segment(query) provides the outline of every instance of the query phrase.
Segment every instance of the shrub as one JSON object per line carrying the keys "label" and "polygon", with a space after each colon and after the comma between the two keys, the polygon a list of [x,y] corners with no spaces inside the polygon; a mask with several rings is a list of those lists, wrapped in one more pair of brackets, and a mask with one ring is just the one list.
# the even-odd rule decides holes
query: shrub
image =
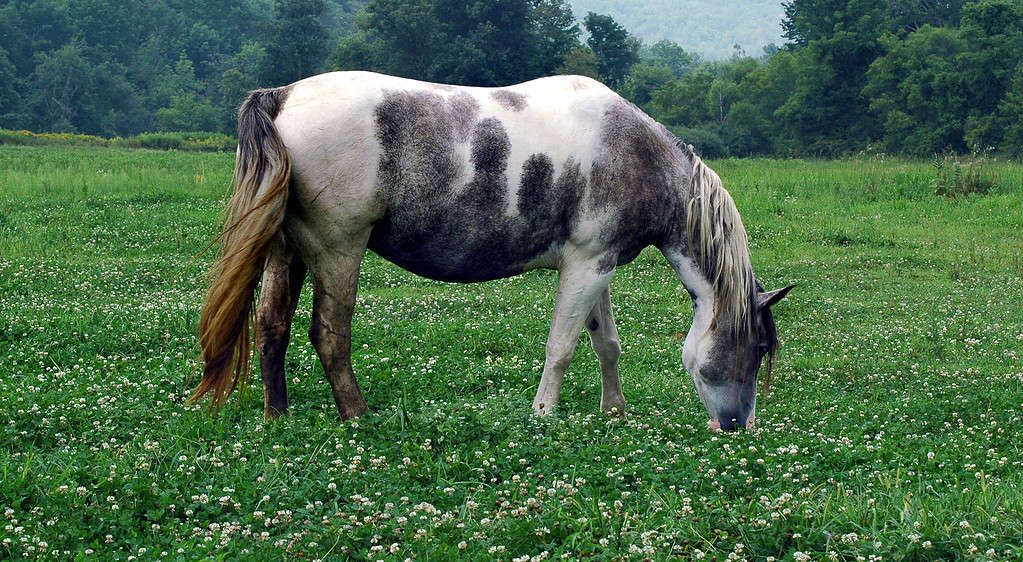
{"label": "shrub", "polygon": [[95,146],[108,146],[108,140],[97,136],[72,133],[37,133],[24,130],[10,130],[0,129],[0,144],[29,145],[37,146],[52,145]]}
{"label": "shrub", "polygon": [[728,146],[718,133],[706,127],[695,128],[679,127],[673,127],[669,129],[680,139],[686,143],[693,145],[696,152],[701,158],[708,159],[725,157],[729,154]]}
{"label": "shrub", "polygon": [[46,145],[71,146],[95,146],[125,148],[144,148],[162,150],[174,150],[216,152],[220,151],[227,152],[233,151],[237,143],[236,139],[222,133],[196,132],[165,132],[145,133],[126,138],[118,137],[107,139],[97,136],[67,133],[37,133],[21,130],[16,131],[0,129],[0,144],[27,145],[39,146]]}
{"label": "shrub", "polygon": [[984,195],[997,190],[997,177],[994,172],[990,170],[989,159],[986,154],[974,152],[966,156],[960,156],[952,152],[947,152],[942,155],[935,155],[933,164],[938,174],[931,182],[936,195],[950,198],[965,197],[971,194],[977,194]]}
{"label": "shrub", "polygon": [[198,151],[233,151],[237,143],[235,139],[224,134],[220,133],[194,132],[159,132],[141,134],[136,137],[140,147],[145,148],[168,150],[172,149]]}

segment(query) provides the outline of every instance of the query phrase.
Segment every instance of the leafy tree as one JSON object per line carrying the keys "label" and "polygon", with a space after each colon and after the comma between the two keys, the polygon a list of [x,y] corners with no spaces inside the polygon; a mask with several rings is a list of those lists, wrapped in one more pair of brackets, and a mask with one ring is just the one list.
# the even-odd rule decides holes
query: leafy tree
{"label": "leafy tree", "polygon": [[640,42],[631,37],[625,29],[610,16],[589,12],[584,20],[584,25],[589,35],[587,43],[596,56],[598,74],[610,87],[617,88],[622,84],[631,67],[639,61],[639,52]]}
{"label": "leafy tree", "polygon": [[260,70],[266,65],[267,51],[262,45],[254,41],[244,43],[240,50],[232,59],[227,69],[222,72],[218,86],[221,101],[229,107],[236,107],[241,104],[248,92],[259,87]]}
{"label": "leafy tree", "polygon": [[169,106],[157,110],[155,114],[157,128],[162,131],[216,131],[222,128],[223,121],[221,112],[209,102],[192,93],[184,93],[184,94],[172,96]]}
{"label": "leafy tree", "polygon": [[38,53],[50,52],[66,44],[72,34],[72,28],[64,3],[56,0],[36,0],[29,2],[10,2],[0,6],[0,47],[6,51],[8,59],[15,68],[15,72],[22,78],[29,76],[35,67],[34,56]]}
{"label": "leafy tree", "polygon": [[793,94],[778,113],[794,133],[793,137],[801,140],[803,150],[816,153],[835,154],[854,151],[867,143],[876,133],[876,124],[869,110],[869,102],[860,95],[866,81],[867,68],[881,52],[880,36],[887,22],[887,0],[792,0],[783,4],[786,19],[783,23],[784,34],[790,41],[790,48],[800,48],[805,56],[800,59],[805,66],[798,78]]}
{"label": "leafy tree", "polygon": [[997,107],[1011,83],[1014,70],[1023,57],[1023,4],[1010,0],[981,0],[964,6],[960,29],[969,49],[959,57],[964,87],[971,97],[965,132],[967,143],[977,148],[997,147],[1001,142],[1004,125],[998,117]]}
{"label": "leafy tree", "polygon": [[173,97],[183,95],[198,95],[203,89],[203,83],[197,79],[192,62],[183,51],[173,65],[167,65],[152,84],[149,91],[149,103],[153,108],[165,107],[169,105]]}
{"label": "leafy tree", "polygon": [[564,61],[567,54],[577,45],[578,27],[569,17],[567,9],[560,0],[479,0],[472,2],[449,0],[375,0],[367,6],[365,16],[357,20],[361,32],[342,40],[330,63],[336,69],[367,69],[432,81],[484,86],[506,85],[553,73]]}
{"label": "leafy tree", "polygon": [[871,65],[864,92],[871,100],[871,108],[884,120],[884,130],[881,140],[884,150],[894,153],[903,152],[924,156],[948,149],[964,150],[963,123],[967,101],[956,59],[967,47],[958,30],[925,26],[909,35],[904,41],[890,35],[882,39],[888,51]]}
{"label": "leafy tree", "polygon": [[91,75],[91,64],[82,55],[81,48],[73,43],[52,52],[39,55],[32,82],[36,96],[35,103],[38,113],[39,123],[43,128],[66,132],[74,132],[79,130],[74,123],[78,122],[85,107],[85,99],[88,95],[88,85]]}
{"label": "leafy tree", "polygon": [[1017,157],[1023,156],[1023,63],[1019,63],[1016,68],[1010,87],[999,106],[999,113],[1005,126],[1004,136],[1000,149]]}
{"label": "leafy tree", "polygon": [[288,84],[298,80],[318,73],[323,66],[327,53],[327,39],[326,32],[320,18],[327,8],[323,0],[275,0],[273,11],[274,16],[268,30],[266,47],[267,57],[262,74],[262,83],[267,86]]}
{"label": "leafy tree", "polygon": [[742,78],[739,89],[742,95],[740,99],[734,102],[729,109],[727,120],[730,125],[744,132],[749,136],[752,152],[762,154],[793,154],[793,136],[777,113],[793,94],[797,77],[801,71],[799,58],[792,52],[780,51],[759,65]]}
{"label": "leafy tree", "polygon": [[568,53],[580,46],[579,37],[581,30],[579,25],[576,21],[571,9],[563,0],[530,0],[530,19],[532,30],[538,44],[538,55],[536,73],[540,75],[546,75],[554,73],[556,68],[563,64]]}
{"label": "leafy tree", "polygon": [[0,83],[8,85],[0,90],[0,127],[16,129],[31,127],[31,116],[24,110],[22,97],[20,93],[23,89],[14,64],[9,59],[6,51],[0,46]]}
{"label": "leafy tree", "polygon": [[135,114],[139,104],[135,92],[124,77],[124,69],[111,61],[94,66],[83,56],[81,47],[75,42],[49,53],[40,54],[32,79],[34,97],[32,101],[36,115],[36,125],[39,129],[72,132],[91,132],[111,135],[134,124]]}
{"label": "leafy tree", "polygon": [[959,22],[962,7],[964,2],[960,0],[890,0],[890,17],[895,31],[901,30],[916,31],[927,25],[935,27],[951,27]]}
{"label": "leafy tree", "polygon": [[674,77],[671,69],[666,66],[660,66],[643,63],[639,63],[632,67],[622,89],[623,95],[638,105],[642,106],[650,102],[654,91],[671,81]]}
{"label": "leafy tree", "polygon": [[580,45],[567,53],[561,65],[555,69],[555,73],[565,75],[581,75],[596,79],[599,79],[596,56],[590,48]]}
{"label": "leafy tree", "polygon": [[639,41],[629,36],[629,32],[611,17],[590,12],[582,22],[590,36],[585,42],[597,57],[597,72],[607,85],[616,88],[621,85],[632,66],[639,61]]}
{"label": "leafy tree", "polygon": [[728,122],[728,117],[732,104],[742,99],[743,95],[741,84],[745,76],[757,69],[760,64],[754,59],[746,57],[733,59],[730,63],[718,65],[717,74],[709,89],[710,106],[714,109],[716,120],[723,124]]}
{"label": "leafy tree", "polygon": [[668,67],[673,73],[676,78],[685,74],[702,61],[699,55],[688,52],[675,42],[665,39],[653,44],[641,54],[641,59],[651,65]]}
{"label": "leafy tree", "polygon": [[650,108],[655,118],[671,126],[695,127],[701,124],[714,121],[714,113],[709,103],[708,93],[715,77],[707,66],[701,66],[677,80],[670,81],[652,93]]}
{"label": "leafy tree", "polygon": [[434,60],[430,70],[436,77],[455,76],[460,83],[497,86],[520,81],[532,75],[531,63],[538,54],[540,45],[531,32],[529,3],[522,0],[483,0],[472,2],[461,0],[433,0],[435,15],[439,24],[439,38],[449,45],[448,55]]}
{"label": "leafy tree", "polygon": [[336,49],[330,56],[327,63],[328,68],[335,70],[359,70],[374,71],[392,74],[403,74],[398,69],[398,65],[394,58],[387,56],[388,50],[383,37],[368,29],[361,29],[353,34],[342,37]]}

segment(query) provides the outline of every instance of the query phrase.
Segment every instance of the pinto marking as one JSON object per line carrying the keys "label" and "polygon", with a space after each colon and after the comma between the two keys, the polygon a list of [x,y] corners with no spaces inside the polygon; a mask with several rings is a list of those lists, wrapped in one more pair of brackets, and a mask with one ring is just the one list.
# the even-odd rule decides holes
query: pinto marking
{"label": "pinto marking", "polygon": [[438,85],[363,72],[339,72],[312,77],[283,88],[254,91],[240,110],[238,164],[213,283],[203,308],[200,336],[206,368],[193,400],[211,392],[216,408],[248,374],[248,319],[252,295],[262,273],[256,332],[263,373],[266,417],[276,417],[289,411],[283,368],[292,315],[306,270],[312,276],[314,301],[310,337],[324,367],[341,419],[360,416],[367,408],[351,367],[351,327],[360,263],[367,248],[416,274],[445,281],[472,282],[506,277],[539,267],[559,270],[558,290],[546,348],[545,364],[533,404],[535,414],[549,414],[559,400],[563,378],[584,326],[600,362],[603,411],[625,411],[618,368],[621,345],[611,309],[609,285],[616,267],[630,263],[647,245],[659,248],[693,298],[694,322],[686,338],[682,359],[716,428],[753,427],[757,373],[763,357],[772,355],[778,342],[770,309],[790,288],[764,293],[754,279],[741,217],[719,179],[688,147],[637,108],[597,82],[581,77],[553,77],[501,89]]}

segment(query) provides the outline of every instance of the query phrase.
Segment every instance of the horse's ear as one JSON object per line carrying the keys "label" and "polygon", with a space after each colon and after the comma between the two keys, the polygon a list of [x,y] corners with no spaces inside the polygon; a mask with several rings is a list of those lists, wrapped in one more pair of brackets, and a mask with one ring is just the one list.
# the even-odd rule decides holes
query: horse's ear
{"label": "horse's ear", "polygon": [[757,305],[759,309],[769,308],[784,298],[796,285],[792,284],[784,288],[766,292],[759,292],[757,295]]}

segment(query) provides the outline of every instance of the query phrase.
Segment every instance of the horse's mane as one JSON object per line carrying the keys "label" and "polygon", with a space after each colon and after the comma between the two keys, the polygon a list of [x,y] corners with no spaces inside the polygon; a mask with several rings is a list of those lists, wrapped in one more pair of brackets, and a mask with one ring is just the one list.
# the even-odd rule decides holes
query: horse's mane
{"label": "horse's mane", "polygon": [[716,173],[704,164],[692,147],[676,139],[676,144],[686,158],[692,162],[691,179],[688,188],[683,194],[686,199],[686,228],[695,261],[715,291],[717,306],[714,313],[714,322],[725,321],[740,335],[753,327],[751,314],[753,305],[755,283],[749,253],[747,235],[735,204]]}

